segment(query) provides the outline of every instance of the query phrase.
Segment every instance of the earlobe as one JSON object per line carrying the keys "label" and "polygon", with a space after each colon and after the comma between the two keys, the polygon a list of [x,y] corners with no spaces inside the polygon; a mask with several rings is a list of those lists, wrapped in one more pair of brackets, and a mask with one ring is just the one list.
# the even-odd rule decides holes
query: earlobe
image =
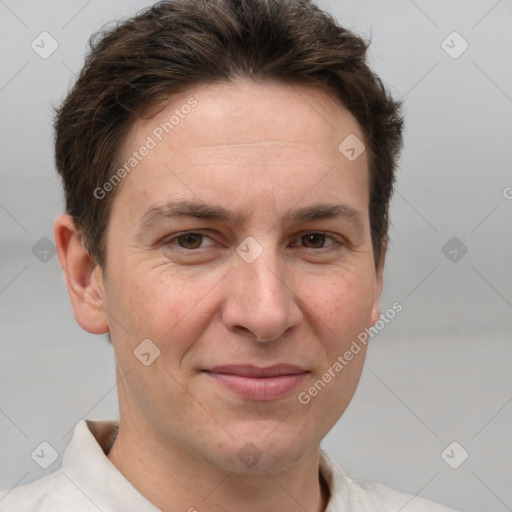
{"label": "earlobe", "polygon": [[371,325],[373,326],[379,319],[381,315],[381,311],[380,300],[382,292],[383,286],[383,277],[384,265],[388,241],[387,238],[383,240],[382,245],[380,260],[376,268],[376,292],[375,297],[374,304],[371,317]]}
{"label": "earlobe", "polygon": [[109,331],[107,316],[103,304],[104,289],[101,268],[92,259],[82,243],[81,237],[75,225],[71,216],[64,214],[56,218],[54,225],[54,234],[59,258],[65,277],[68,291],[76,320],[83,329],[94,334],[103,334]]}
{"label": "earlobe", "polygon": [[371,322],[371,326],[372,326],[379,320],[381,313],[381,308],[380,303],[375,305],[374,306],[372,311]]}

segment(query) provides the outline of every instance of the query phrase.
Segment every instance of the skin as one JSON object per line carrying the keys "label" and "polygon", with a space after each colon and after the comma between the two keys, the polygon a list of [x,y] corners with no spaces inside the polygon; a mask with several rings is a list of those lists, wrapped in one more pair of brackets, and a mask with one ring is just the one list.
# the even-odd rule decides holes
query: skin
{"label": "skin", "polygon": [[[116,192],[107,233],[106,268],[93,265],[69,216],[63,214],[55,221],[55,236],[77,322],[86,330],[97,335],[110,331],[116,356],[121,429],[108,458],[144,496],[162,510],[226,511],[324,511],[328,498],[318,480],[319,443],[344,412],[357,388],[365,357],[364,347],[308,404],[300,404],[297,393],[308,389],[350,346],[359,333],[379,320],[384,259],[374,265],[369,222],[369,173],[366,152],[351,163],[337,147],[351,133],[365,140],[357,121],[343,105],[321,87],[240,81],[199,86],[173,98],[153,119],[137,119],[123,142],[120,165],[141,146],[159,123],[165,121],[193,95],[199,104],[123,180]],[[225,364],[250,364],[261,367],[279,363],[297,364],[310,371],[295,391],[275,401],[244,400],[210,378],[202,369]],[[141,219],[149,208],[173,200],[189,200],[218,205],[246,216],[239,222],[200,219],[192,217],[161,218],[142,228]],[[344,204],[359,212],[358,217],[341,217],[295,222],[284,217],[292,209],[320,204]],[[160,355],[147,367],[134,356],[134,349],[147,337],[160,349]],[[264,252],[249,264],[235,250],[250,235]],[[236,455],[248,442],[253,444],[261,459],[250,468]],[[173,238],[184,231],[200,232],[204,237]],[[318,233],[313,239],[303,236]]]}

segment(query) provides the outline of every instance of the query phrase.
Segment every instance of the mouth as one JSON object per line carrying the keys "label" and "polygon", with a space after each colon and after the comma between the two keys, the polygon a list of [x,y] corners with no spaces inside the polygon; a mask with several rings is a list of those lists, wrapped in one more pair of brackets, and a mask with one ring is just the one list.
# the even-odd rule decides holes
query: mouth
{"label": "mouth", "polygon": [[269,367],[257,367],[250,365],[232,365],[218,366],[202,371],[213,381],[232,392],[238,396],[248,400],[263,401],[271,401],[283,398],[293,392],[304,378],[309,374],[308,370],[299,366],[287,364],[277,364]]}

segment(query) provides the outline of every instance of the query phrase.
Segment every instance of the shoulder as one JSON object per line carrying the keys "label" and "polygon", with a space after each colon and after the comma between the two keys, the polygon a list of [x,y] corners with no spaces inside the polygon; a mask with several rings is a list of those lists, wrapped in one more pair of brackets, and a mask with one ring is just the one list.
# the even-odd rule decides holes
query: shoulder
{"label": "shoulder", "polygon": [[331,499],[325,512],[355,511],[394,512],[457,512],[452,509],[417,496],[400,492],[384,484],[365,481],[351,478],[338,463],[321,450],[320,470],[327,482],[331,491]]}
{"label": "shoulder", "polygon": [[351,480],[351,485],[361,504],[366,508],[383,512],[395,512],[399,510],[402,512],[457,512],[452,509],[442,505],[414,495],[403,493],[385,485],[380,483],[374,483],[358,480]]}
{"label": "shoulder", "polygon": [[60,469],[58,471],[30,483],[10,489],[0,491],[0,510],[3,512],[68,512],[70,506],[83,505],[81,508],[74,508],[75,511],[90,511],[90,504],[84,503],[84,496],[80,491],[66,476]]}

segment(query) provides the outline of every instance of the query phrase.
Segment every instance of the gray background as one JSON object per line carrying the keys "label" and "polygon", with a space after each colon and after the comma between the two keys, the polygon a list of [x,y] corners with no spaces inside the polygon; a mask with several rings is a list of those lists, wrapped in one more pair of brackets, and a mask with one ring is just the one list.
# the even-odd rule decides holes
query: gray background
{"label": "gray background", "polygon": [[[512,510],[512,352],[511,347],[512,275],[512,188],[512,73],[512,4],[511,0],[451,1],[325,1],[320,4],[360,35],[372,37],[371,63],[397,97],[404,97],[407,132],[391,214],[391,245],[387,257],[383,310],[398,300],[405,309],[372,340],[362,382],[346,414],[324,441],[324,447],[353,477],[380,482],[470,512]],[[0,489],[26,483],[57,469],[72,429],[81,418],[116,417],[117,411],[113,355],[105,338],[86,334],[75,323],[57,258],[49,252],[45,263],[34,246],[43,236],[52,239],[52,221],[62,210],[62,195],[53,164],[51,105],[58,105],[82,64],[89,36],[106,22],[130,15],[150,2],[113,0],[29,1],[0,0],[0,37],[2,53],[0,83],[1,124],[0,259],[1,348],[0,353]],[[29,455],[41,441],[48,441],[61,455],[47,471],[39,468]],[[42,31],[49,31],[60,47],[44,60],[30,46]],[[453,440],[459,443],[450,460],[457,461],[465,449],[470,457],[457,469],[450,468],[440,454]],[[450,261],[442,249],[455,236],[458,261]],[[452,58],[464,42],[456,37],[443,42],[455,30],[470,44],[458,58]],[[461,258],[463,244],[468,252]]]}

